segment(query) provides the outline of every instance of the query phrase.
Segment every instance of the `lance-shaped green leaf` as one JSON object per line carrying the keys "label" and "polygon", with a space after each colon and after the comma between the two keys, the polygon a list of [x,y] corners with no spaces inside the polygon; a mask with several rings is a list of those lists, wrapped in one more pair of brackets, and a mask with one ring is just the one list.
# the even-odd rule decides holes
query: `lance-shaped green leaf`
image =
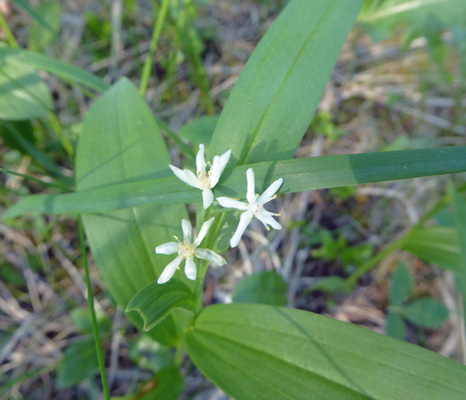
{"label": "lance-shaped green leaf", "polygon": [[438,226],[420,227],[412,230],[402,239],[401,246],[402,249],[409,252],[426,261],[434,263],[443,268],[451,270],[456,272],[460,272],[460,250],[458,232],[457,228]]}
{"label": "lance-shaped green leaf", "polygon": [[137,311],[144,321],[143,331],[149,331],[169,315],[172,310],[176,308],[182,308],[190,311],[194,309],[195,305],[195,301],[194,296],[190,289],[183,283],[175,280],[170,280],[164,284],[160,284],[153,282],[142,289],[131,299],[126,308],[126,312]]}
{"label": "lance-shaped green leaf", "polygon": [[107,83],[95,75],[70,64],[48,56],[23,49],[4,48],[0,46],[0,60],[3,60],[16,66],[27,66],[30,68],[47,71],[64,79],[83,84],[89,87],[100,91],[104,91],[110,87]]}
{"label": "lance-shaped green leaf", "polygon": [[[246,179],[246,170],[252,166],[254,170],[257,188],[260,192],[276,179],[285,178],[279,193],[286,193],[400,179],[442,174],[462,172],[466,171],[466,146],[456,147],[347,155],[327,156],[260,163],[236,167],[228,176],[227,171],[214,189],[215,196],[245,197]],[[143,204],[202,202],[201,191],[189,187],[175,177],[166,178],[109,185],[71,194],[26,196],[9,209],[5,217],[12,217],[28,212],[59,214],[64,213],[85,213],[121,209]]]}
{"label": "lance-shaped green leaf", "polygon": [[[93,104],[85,120],[77,151],[76,169],[77,187],[82,190],[135,180],[160,178],[172,174],[167,165],[171,162],[165,145],[149,108],[140,95],[136,87],[126,79],[122,79]],[[180,234],[180,218],[186,218],[186,207],[179,205],[166,204],[164,205],[147,205],[99,214],[86,214],[83,218],[86,234],[93,254],[108,288],[118,303],[124,308],[135,294],[149,283],[155,281],[170,260],[170,256],[156,255],[154,250],[156,246],[167,241],[174,234]],[[166,345],[175,345],[179,337],[175,328],[174,319],[171,314],[150,332]],[[140,325],[141,320],[134,314],[134,321]],[[186,317],[180,314],[181,320]]]}
{"label": "lance-shaped green leaf", "polygon": [[426,297],[415,300],[409,304],[396,307],[398,313],[407,319],[421,327],[430,328],[434,328],[439,327],[445,323],[449,314],[448,310],[443,303],[435,299]]}
{"label": "lance-shaped green leaf", "polygon": [[407,398],[411,400],[463,400],[466,395],[466,366],[422,348],[375,333],[363,328],[304,311],[263,305],[228,304],[209,306],[201,312],[186,337],[189,355],[205,376],[233,398],[240,400],[348,399],[395,400]]}
{"label": "lance-shaped green leaf", "polygon": [[0,119],[11,120],[22,120],[40,117],[46,115],[52,107],[52,99],[47,87],[40,77],[36,74],[31,66],[24,64],[16,64],[2,57],[2,52],[8,49],[0,47]]}
{"label": "lance-shaped green leaf", "polygon": [[344,42],[358,14],[362,1],[358,0],[293,0],[288,5],[269,29],[252,54],[241,74],[222,112],[209,149],[210,155],[221,154],[228,149],[232,149],[232,161],[242,164],[285,159],[292,157],[311,121],[324,91]]}

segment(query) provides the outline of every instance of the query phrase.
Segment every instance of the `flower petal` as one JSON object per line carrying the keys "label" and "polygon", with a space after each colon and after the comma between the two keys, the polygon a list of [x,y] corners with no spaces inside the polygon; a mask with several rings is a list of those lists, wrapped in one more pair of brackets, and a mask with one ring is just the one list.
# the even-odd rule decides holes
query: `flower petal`
{"label": "flower petal", "polygon": [[215,156],[213,160],[212,167],[210,171],[210,187],[212,188],[218,183],[219,179],[223,172],[230,158],[231,154],[231,150],[229,150],[220,156]]}
{"label": "flower petal", "polygon": [[237,228],[235,233],[231,239],[230,242],[231,247],[233,248],[237,246],[244,232],[251,221],[253,217],[253,215],[250,211],[246,211],[241,214],[240,221]]}
{"label": "flower petal", "polygon": [[170,168],[175,175],[181,180],[191,186],[196,188],[200,188],[197,177],[196,176],[192,171],[186,170],[187,169],[182,170],[172,165],[169,165]]}
{"label": "flower petal", "polygon": [[199,150],[196,156],[196,160],[197,174],[203,174],[203,176],[206,172],[206,164],[204,156],[204,145],[202,144],[199,145]]}
{"label": "flower petal", "polygon": [[281,224],[273,218],[273,214],[265,210],[260,213],[255,215],[256,218],[263,223],[266,228],[269,229],[268,226],[272,227],[272,228],[277,230],[281,230],[282,228]]}
{"label": "flower petal", "polygon": [[157,248],[156,246],[155,252],[158,254],[164,254],[168,255],[176,253],[179,251],[179,243],[173,242],[170,242],[159,245]]}
{"label": "flower petal", "polygon": [[210,190],[203,190],[202,194],[203,200],[203,205],[204,209],[207,209],[212,203],[214,199],[214,196],[212,191]]}
{"label": "flower petal", "polygon": [[197,275],[197,270],[196,265],[192,257],[186,259],[185,269],[185,273],[188,279],[193,280],[195,280]]}
{"label": "flower petal", "polygon": [[224,258],[213,251],[209,249],[197,249],[195,253],[196,257],[207,260],[212,263],[219,266],[226,264],[226,260]]}
{"label": "flower petal", "polygon": [[255,202],[256,201],[255,190],[255,186],[254,173],[252,168],[249,168],[246,173],[247,177],[247,192],[246,196],[249,203],[251,204]]}
{"label": "flower petal", "polygon": [[229,208],[233,208],[245,211],[248,207],[248,204],[245,203],[231,198],[225,197],[218,197],[217,200],[222,207]]}
{"label": "flower petal", "polygon": [[192,226],[189,220],[183,219],[182,221],[183,241],[186,243],[191,243],[192,237]]}
{"label": "flower petal", "polygon": [[197,236],[197,237],[193,243],[194,246],[199,246],[202,241],[207,234],[209,229],[213,222],[215,218],[212,218],[205,222],[204,222]]}
{"label": "flower petal", "polygon": [[160,276],[157,281],[158,284],[162,284],[167,282],[167,281],[171,279],[180,263],[182,261],[183,257],[179,256],[177,256],[174,260],[167,265]]}
{"label": "flower petal", "polygon": [[275,194],[283,183],[283,178],[280,178],[272,183],[262,194],[257,200],[258,203],[263,204],[264,204],[272,200]]}

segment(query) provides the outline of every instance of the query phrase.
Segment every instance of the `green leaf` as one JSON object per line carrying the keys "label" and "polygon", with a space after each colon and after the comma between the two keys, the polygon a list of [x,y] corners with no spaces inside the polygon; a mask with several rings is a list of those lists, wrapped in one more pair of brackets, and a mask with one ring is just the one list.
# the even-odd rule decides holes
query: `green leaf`
{"label": "green leaf", "polygon": [[[294,192],[417,177],[466,171],[466,146],[433,149],[410,150],[391,152],[315,157],[254,164],[236,167],[230,174],[226,171],[214,190],[215,196],[226,196],[244,198],[246,190],[246,170],[250,167],[254,168],[257,190],[264,190],[273,180],[283,177],[284,181],[279,193]],[[8,210],[6,217],[12,217],[27,212],[49,213],[54,214],[95,212],[120,209],[143,204],[164,203],[178,203],[201,202],[201,192],[188,186],[175,177],[135,182],[96,188],[87,192],[59,195],[39,195],[25,197]]]}
{"label": "green leaf", "polygon": [[407,398],[411,400],[463,400],[466,395],[466,367],[425,349],[378,334],[363,328],[304,311],[263,305],[229,304],[206,307],[199,315],[193,327],[186,335],[188,354],[204,375],[230,396],[238,400],[350,399],[395,400]]}
{"label": "green leaf", "polygon": [[402,249],[409,252],[426,261],[434,263],[443,268],[451,270],[455,272],[459,272],[460,251],[458,233],[457,229],[449,227],[432,226],[434,227],[420,227],[412,230],[402,239],[401,246]]}
{"label": "green leaf", "polygon": [[239,303],[254,303],[274,305],[287,305],[287,285],[282,276],[273,271],[262,271],[245,277],[237,284],[233,292],[232,297],[233,301]]}
{"label": "green leaf", "polygon": [[434,328],[439,327],[445,323],[448,318],[449,313],[448,310],[443,303],[435,299],[426,297],[426,298],[417,299],[407,305],[400,307],[401,314],[407,319],[420,327],[429,328]]}
{"label": "green leaf", "polygon": [[37,13],[40,19],[36,18],[32,23],[30,28],[29,47],[30,50],[41,52],[46,50],[48,46],[52,44],[57,37],[60,29],[61,19],[61,7],[59,3],[55,2],[45,2],[40,4],[37,9]]}
{"label": "green leaf", "polygon": [[[23,154],[28,154],[29,146],[34,147],[36,141],[33,132],[33,126],[29,120],[24,120],[22,121],[0,121],[0,136],[2,140],[5,145],[12,149],[16,149]],[[29,145],[24,146],[22,141],[26,141]]]}
{"label": "green leaf", "polygon": [[[165,145],[149,108],[140,95],[136,87],[126,79],[122,79],[93,104],[85,120],[77,151],[76,168],[77,187],[80,191],[105,185],[128,182],[135,180],[160,178],[171,174],[168,165],[170,161]],[[157,245],[169,241],[173,234],[181,235],[181,219],[187,217],[185,206],[175,205],[146,205],[107,213],[87,215],[83,217],[86,234],[93,254],[108,288],[118,303],[125,308],[132,297],[141,289],[156,279],[171,260],[170,256],[156,255],[154,250]],[[150,333],[161,342],[168,345],[175,345],[179,339],[174,322],[179,317],[170,315]],[[132,319],[137,325],[141,325],[141,319],[135,315]],[[187,280],[182,273],[176,279]]]}
{"label": "green leaf", "polygon": [[85,379],[93,377],[99,369],[98,361],[95,344],[92,339],[84,339],[71,344],[66,350],[63,359],[58,368],[57,383],[57,387],[61,389],[77,385]]}
{"label": "green leaf", "polygon": [[320,291],[328,293],[335,293],[341,290],[341,287],[345,279],[341,277],[337,276],[328,276],[320,279],[305,291],[309,293],[315,291]]}
{"label": "green leaf", "polygon": [[189,288],[181,282],[171,280],[164,284],[160,284],[153,282],[142,289],[131,299],[126,308],[126,312],[137,311],[144,321],[143,330],[148,331],[153,328],[169,315],[171,311],[176,308],[182,308],[189,311],[194,310],[195,304],[195,299],[193,294]]}
{"label": "green leaf", "polygon": [[407,301],[410,296],[411,292],[413,288],[412,276],[410,271],[407,265],[403,263],[400,263],[392,277],[390,289],[390,303],[395,306],[400,305]]}
{"label": "green leaf", "polygon": [[11,120],[22,120],[41,117],[47,114],[52,107],[52,99],[47,87],[40,77],[34,71],[32,67],[24,64],[11,63],[7,58],[2,57],[2,52],[9,49],[0,47],[0,119]]}
{"label": "green leaf", "polygon": [[401,340],[405,340],[406,336],[406,324],[401,316],[393,312],[388,312],[387,319],[386,334],[394,338]]}
{"label": "green leaf", "polygon": [[14,3],[28,13],[33,18],[40,23],[47,29],[51,31],[53,31],[53,29],[49,24],[38,11],[37,11],[32,7],[24,0],[12,0],[13,4]]}
{"label": "green leaf", "polygon": [[218,116],[203,116],[205,117],[198,118],[187,124],[183,126],[180,130],[178,134],[181,137],[185,139],[189,142],[196,145],[203,144],[208,146],[210,142],[219,118]]}
{"label": "green leaf", "polygon": [[232,160],[239,164],[245,164],[291,158],[308,128],[331,74],[341,49],[361,7],[362,0],[337,0],[321,1],[295,0],[290,2],[270,28],[252,54],[232,91],[218,122],[209,151],[211,155],[221,154],[228,149],[232,150]]}
{"label": "green leaf", "polygon": [[459,275],[460,290],[463,301],[463,306],[464,324],[466,324],[466,199],[460,194],[451,181],[449,183],[449,190],[452,195],[454,204],[456,225],[458,234],[460,254],[458,262],[459,262],[458,277]]}
{"label": "green leaf", "polygon": [[182,394],[184,386],[184,380],[178,368],[174,367],[168,367],[161,370],[149,381],[144,383],[141,391],[133,395],[129,395],[122,397],[112,397],[112,400],[177,400]]}
{"label": "green leaf", "polygon": [[49,72],[69,81],[83,84],[89,87],[101,91],[106,91],[110,86],[104,81],[95,75],[77,67],[54,58],[30,51],[22,49],[4,48],[0,46],[0,60],[3,60],[15,65],[15,68],[28,67]]}
{"label": "green leaf", "polygon": [[[76,308],[71,311],[70,315],[73,322],[78,328],[83,334],[93,335],[93,329],[91,315],[89,308]],[[104,335],[110,332],[112,324],[110,319],[103,310],[96,310],[96,315],[97,323],[100,335]]]}

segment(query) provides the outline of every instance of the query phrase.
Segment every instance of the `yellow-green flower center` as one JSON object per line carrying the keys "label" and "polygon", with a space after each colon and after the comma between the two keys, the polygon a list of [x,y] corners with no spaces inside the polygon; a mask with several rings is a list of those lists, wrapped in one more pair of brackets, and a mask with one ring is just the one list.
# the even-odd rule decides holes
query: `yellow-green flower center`
{"label": "yellow-green flower center", "polygon": [[185,258],[192,258],[194,255],[196,248],[197,247],[192,244],[186,243],[182,243],[179,248],[178,255]]}
{"label": "yellow-green flower center", "polygon": [[209,174],[205,173],[207,174],[199,174],[198,179],[199,184],[202,190],[207,190],[211,189],[210,184],[210,178]]}

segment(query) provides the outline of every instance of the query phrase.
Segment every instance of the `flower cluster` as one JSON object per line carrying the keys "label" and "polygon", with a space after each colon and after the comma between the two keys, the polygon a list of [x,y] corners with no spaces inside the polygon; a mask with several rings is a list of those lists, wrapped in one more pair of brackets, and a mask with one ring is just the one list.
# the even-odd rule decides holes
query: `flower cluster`
{"label": "flower cluster", "polygon": [[[175,236],[176,242],[169,242],[158,246],[155,250],[157,254],[178,254],[174,260],[168,264],[157,281],[161,285],[170,279],[185,259],[185,273],[188,279],[195,280],[197,275],[197,270],[194,257],[206,260],[221,267],[226,263],[225,259],[211,250],[198,248],[208,232],[215,218],[211,218],[203,224],[196,239],[192,242],[192,226],[188,220],[182,219],[183,243]],[[276,197],[276,193],[283,182],[283,178],[276,180],[260,195],[255,193],[255,182],[253,169],[249,168],[246,173],[247,183],[246,199],[248,203],[226,197],[218,197],[217,200],[221,207],[237,209],[243,211],[237,228],[230,242],[232,248],[237,246],[241,238],[252,219],[256,218],[263,223],[267,230],[271,228],[279,230],[283,228],[272,216],[280,216],[265,210],[264,205]],[[175,175],[181,180],[191,186],[202,190],[203,206],[205,210],[213,203],[214,197],[212,190],[218,182],[231,156],[231,150],[226,151],[223,155],[214,157],[212,164],[205,162],[204,151],[204,145],[200,144],[196,160],[197,177],[192,171],[186,169],[182,170],[172,165],[169,166]],[[211,167],[207,173],[207,166]]]}

